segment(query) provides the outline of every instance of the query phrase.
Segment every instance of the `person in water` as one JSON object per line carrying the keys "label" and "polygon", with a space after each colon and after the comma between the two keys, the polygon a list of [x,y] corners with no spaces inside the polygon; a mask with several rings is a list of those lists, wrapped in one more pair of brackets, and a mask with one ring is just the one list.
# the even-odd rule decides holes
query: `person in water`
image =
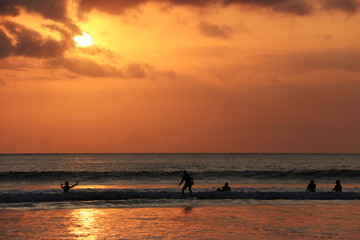
{"label": "person in water", "polygon": [[342,192],[342,185],[341,185],[339,180],[336,180],[336,184],[333,189],[332,191],[335,192],[333,191],[338,192]]}
{"label": "person in water", "polygon": [[64,192],[69,192],[69,189],[74,187],[79,184],[78,183],[77,181],[74,185],[70,186],[68,180],[67,182],[66,180],[65,185],[61,184],[61,188],[62,188]]}
{"label": "person in water", "polygon": [[231,191],[231,188],[230,188],[228,183],[226,182],[224,186],[222,188],[218,188],[217,191],[226,192],[227,191]]}
{"label": "person in water", "polygon": [[313,181],[312,179],[308,185],[307,190],[306,188],[306,192],[316,192],[316,184],[314,183],[314,179]]}
{"label": "person in water", "polygon": [[182,189],[182,195],[185,196],[185,193],[184,192],[186,188],[188,188],[190,193],[191,198],[193,197],[191,188],[194,183],[192,178],[188,175],[187,171],[183,171],[183,176],[181,181],[178,185],[180,186],[185,180],[185,183]]}

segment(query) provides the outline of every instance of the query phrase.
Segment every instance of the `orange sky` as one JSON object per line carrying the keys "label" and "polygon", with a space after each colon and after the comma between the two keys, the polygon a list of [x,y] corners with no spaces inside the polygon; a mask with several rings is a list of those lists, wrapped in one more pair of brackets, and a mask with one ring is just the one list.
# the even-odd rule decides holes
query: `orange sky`
{"label": "orange sky", "polygon": [[[356,0],[169,0],[145,0],[127,1],[105,0],[1,0],[0,5],[0,153],[123,152],[360,152],[360,1]],[[93,38],[93,45],[86,47],[77,47],[73,37],[87,32]]]}

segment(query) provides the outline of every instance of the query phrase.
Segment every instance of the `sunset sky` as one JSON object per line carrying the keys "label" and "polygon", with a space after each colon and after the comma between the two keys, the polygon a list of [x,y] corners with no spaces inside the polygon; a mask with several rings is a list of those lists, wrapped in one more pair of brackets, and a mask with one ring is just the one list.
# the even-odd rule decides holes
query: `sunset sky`
{"label": "sunset sky", "polygon": [[[0,153],[127,152],[318,152],[360,152],[360,1],[352,0],[66,0],[0,0]],[[89,45],[74,41],[75,35],[82,36],[85,31],[92,39]]]}

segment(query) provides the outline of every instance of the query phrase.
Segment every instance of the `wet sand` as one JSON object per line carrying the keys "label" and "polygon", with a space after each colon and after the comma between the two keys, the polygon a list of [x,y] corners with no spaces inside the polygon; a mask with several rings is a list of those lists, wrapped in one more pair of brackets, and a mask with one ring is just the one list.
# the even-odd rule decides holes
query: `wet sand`
{"label": "wet sand", "polygon": [[58,209],[23,210],[19,208],[15,210],[0,210],[0,230],[2,239],[321,239],[357,239],[360,235],[360,200],[348,201],[250,201],[233,205],[229,204],[220,206],[198,206],[195,199],[194,202],[189,201],[178,207],[137,207],[117,208],[113,205],[109,208],[88,208]]}

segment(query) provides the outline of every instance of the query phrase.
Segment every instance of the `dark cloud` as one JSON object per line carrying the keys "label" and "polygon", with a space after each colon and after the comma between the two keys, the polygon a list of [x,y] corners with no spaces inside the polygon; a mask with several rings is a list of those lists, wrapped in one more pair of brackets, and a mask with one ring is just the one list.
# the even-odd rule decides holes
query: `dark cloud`
{"label": "dark cloud", "polygon": [[359,10],[360,4],[358,0],[324,0],[323,3],[324,8],[328,10],[337,10],[352,14],[358,12]]}
{"label": "dark cloud", "polygon": [[61,36],[65,39],[72,39],[73,41],[72,37],[76,34],[81,34],[82,32],[78,26],[69,21],[66,22],[60,26],[61,25],[51,24],[46,24],[42,25],[42,26],[57,32],[61,34]]}
{"label": "dark cloud", "polygon": [[81,0],[80,5],[80,13],[85,12],[91,11],[91,10],[95,9],[112,14],[119,14],[124,13],[127,9],[131,9],[136,7],[148,1],[149,0],[137,0],[127,1],[107,0]]}
{"label": "dark cloud", "polygon": [[272,6],[271,8],[275,11],[286,13],[293,14],[301,16],[307,15],[312,13],[313,9],[311,5],[309,5],[306,1],[300,0],[294,0],[290,1],[286,1],[277,5]]}
{"label": "dark cloud", "polygon": [[213,3],[222,2],[218,0],[163,0],[163,2],[167,2],[171,3],[175,5],[191,5],[202,6],[210,4],[208,3]]}
{"label": "dark cloud", "polygon": [[[37,58],[50,58],[62,56],[69,46],[68,42],[64,40],[60,41],[48,38],[44,38],[40,33],[33,30],[25,27],[19,24],[7,21],[1,24],[10,36],[8,36],[5,32],[0,30],[0,59],[9,56],[21,56]],[[13,39],[16,41],[13,42],[9,39]]]}
{"label": "dark cloud", "polygon": [[247,5],[251,6],[264,8],[268,8],[274,11],[279,12],[290,14],[293,14],[302,16],[310,14],[312,11],[312,5],[310,5],[308,1],[304,0],[250,0],[223,0],[223,3],[227,5],[228,4],[232,4]]}
{"label": "dark cloud", "polygon": [[232,35],[233,31],[232,27],[228,26],[220,26],[206,22],[201,22],[198,26],[198,28],[202,34],[209,37],[213,37],[227,39],[231,38],[231,33]]}
{"label": "dark cloud", "polygon": [[129,78],[146,78],[150,72],[153,73],[153,67],[147,64],[141,63],[130,63],[126,65],[121,68],[118,68],[112,65],[98,63],[92,59],[86,58],[58,58],[47,61],[48,67],[57,68],[63,68],[68,71],[74,74],[90,77],[104,77]]}
{"label": "dark cloud", "polygon": [[41,15],[45,18],[51,19],[53,20],[62,21],[67,19],[67,14],[66,9],[67,5],[67,1],[63,0],[0,0],[0,15],[8,15],[15,16],[19,15],[20,9],[24,9],[30,13],[36,13]]}
{"label": "dark cloud", "polygon": [[6,34],[0,29],[0,58],[2,58],[6,57],[10,55],[15,51],[15,47],[12,44],[10,40]]}
{"label": "dark cloud", "polygon": [[8,16],[15,16],[19,15],[19,11],[20,12],[17,6],[13,5],[10,4],[10,1],[6,1],[0,1],[0,17],[1,15]]}
{"label": "dark cloud", "polygon": [[84,76],[93,77],[123,77],[123,73],[114,67],[109,65],[103,64],[99,64],[94,61],[90,59],[82,58],[60,58],[54,59],[49,61],[48,63],[50,67],[62,67],[72,73]]}
{"label": "dark cloud", "polygon": [[138,7],[142,4],[149,2],[160,2],[162,3],[180,6],[183,5],[199,7],[206,6],[214,4],[219,4],[224,6],[231,5],[246,5],[264,8],[269,8],[275,11],[280,12],[293,14],[300,15],[306,15],[312,12],[312,7],[307,0],[302,0],[156,0],[138,0],[128,1],[106,0],[81,0],[80,5],[80,10],[86,12],[95,9],[113,14],[120,14],[124,12],[129,9]]}
{"label": "dark cloud", "polygon": [[150,2],[166,3],[176,5],[204,6],[216,2],[222,2],[218,0],[133,0],[129,1],[109,0],[80,0],[80,10],[86,12],[95,9],[106,12],[112,14],[120,14],[125,12],[126,10],[138,7],[143,4]]}
{"label": "dark cloud", "polygon": [[62,0],[0,0],[0,17],[5,16],[17,16],[24,11],[33,14],[37,14],[47,19],[54,21],[54,24],[41,26],[44,28],[50,29],[60,34],[62,38],[60,41],[49,37],[44,37],[40,30],[36,29],[31,29],[20,24],[8,21],[4,18],[0,20],[0,27],[3,27],[0,31],[0,58],[11,56],[22,56],[36,58],[49,58],[62,56],[63,53],[70,47],[74,45],[72,38],[73,35],[80,32],[80,30],[67,16],[67,5],[68,1]]}
{"label": "dark cloud", "polygon": [[41,26],[44,28],[46,28],[59,33],[64,41],[67,41],[69,45],[74,43],[73,38],[74,34],[79,34],[81,33],[80,29],[73,27],[72,30],[68,31],[68,29],[66,29],[57,25],[46,24]]}

